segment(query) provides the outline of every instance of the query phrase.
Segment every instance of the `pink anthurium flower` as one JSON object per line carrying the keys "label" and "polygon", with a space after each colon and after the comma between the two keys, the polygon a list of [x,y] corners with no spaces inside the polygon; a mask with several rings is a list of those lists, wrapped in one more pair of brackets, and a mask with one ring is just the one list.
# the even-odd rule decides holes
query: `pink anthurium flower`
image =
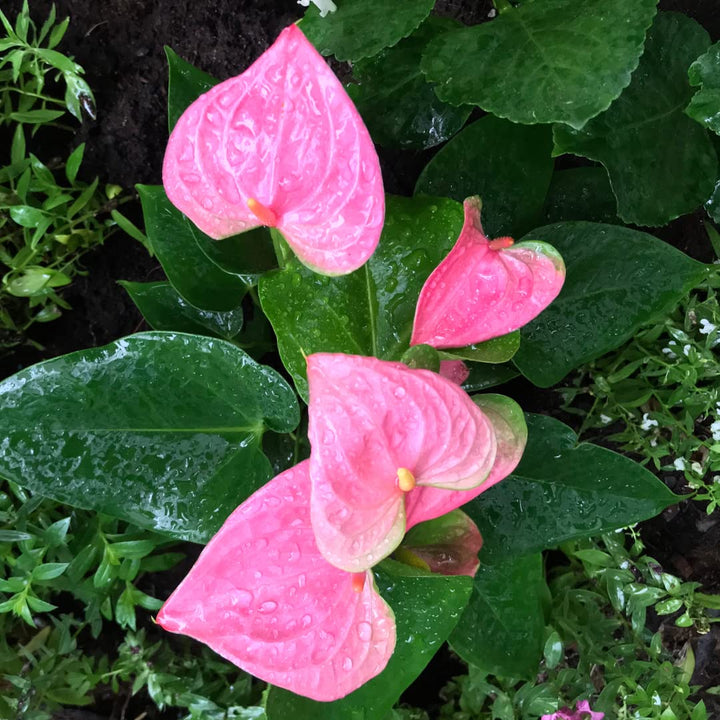
{"label": "pink anthurium flower", "polygon": [[543,715],[540,720],[603,720],[605,714],[601,712],[593,712],[590,708],[588,700],[577,701],[575,712],[568,708],[563,708],[555,713]]}
{"label": "pink anthurium flower", "polygon": [[[312,486],[311,517],[319,549],[329,562],[349,572],[362,572],[390,554],[400,544],[406,528],[406,505],[415,495],[436,489],[455,497],[455,505],[444,502],[441,515],[464,502],[462,491],[476,488],[486,480],[495,463],[497,442],[492,422],[458,385],[432,372],[374,358],[335,354],[316,354],[308,356],[310,466]],[[424,513],[422,520],[437,516]]]}
{"label": "pink anthurium flower", "polygon": [[384,193],[378,158],[368,132],[349,97],[324,60],[294,24],[284,29],[274,44],[244,73],[219,84],[197,99],[179,119],[169,139],[163,167],[163,183],[170,201],[208,235],[218,240],[263,225],[277,228],[304,264],[326,275],[342,275],[358,268],[372,255],[380,236],[384,218]]}
{"label": "pink anthurium flower", "polygon": [[492,424],[497,442],[497,453],[492,469],[486,480],[473,489],[457,492],[435,487],[418,488],[418,491],[409,495],[406,504],[406,523],[408,530],[417,524],[445,514],[473,499],[512,473],[522,457],[527,440],[527,427],[522,410],[518,404],[505,396],[493,394],[474,395],[472,400],[480,408]]}
{"label": "pink anthurium flower", "polygon": [[560,293],[565,277],[565,268],[562,258],[552,246],[541,242],[524,242],[516,244],[511,238],[501,238],[491,241],[484,235],[480,221],[481,202],[477,196],[464,201],[465,220],[461,233],[453,249],[428,278],[418,299],[411,341],[411,345],[424,343],[437,348],[463,347],[506,334],[523,326],[537,316]]}
{"label": "pink anthurium flower", "polygon": [[193,568],[160,610],[156,621],[168,631],[185,634],[209,645],[216,652],[258,678],[316,700],[329,701],[343,697],[383,670],[394,650],[396,635],[394,614],[374,587],[372,573],[350,574],[330,565],[318,551],[310,521],[310,496],[309,461],[303,462],[277,476],[235,510],[204,550]]}
{"label": "pink anthurium flower", "polygon": [[419,566],[436,573],[447,575],[466,575],[474,578],[480,563],[478,555],[483,543],[482,537],[475,523],[462,510],[456,510],[433,520],[415,526],[406,535],[400,547],[396,550],[394,557],[413,566]]}

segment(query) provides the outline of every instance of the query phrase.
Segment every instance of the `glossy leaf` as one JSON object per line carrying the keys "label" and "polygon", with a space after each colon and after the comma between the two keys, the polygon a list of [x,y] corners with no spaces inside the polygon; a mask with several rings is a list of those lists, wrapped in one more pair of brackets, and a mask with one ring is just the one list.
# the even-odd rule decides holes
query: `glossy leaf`
{"label": "glossy leaf", "polygon": [[[412,505],[415,522],[431,519],[462,504],[464,492],[483,484],[493,467],[497,446],[494,429],[489,419],[458,385],[430,371],[411,369],[402,364],[372,358],[337,354],[315,354],[307,357],[310,394],[308,435],[312,449],[310,470],[312,485],[311,517],[319,549],[329,562],[349,572],[362,572],[390,554],[400,543],[405,533],[405,504]],[[433,513],[423,502],[424,493],[442,488],[451,505]],[[410,478],[405,488],[403,473]]]}
{"label": "glossy leaf", "polygon": [[506,677],[529,679],[536,674],[542,656],[544,625],[542,602],[544,579],[542,558],[539,554],[511,558],[489,565],[482,552],[480,568],[474,579],[473,591],[466,609],[450,638],[451,646],[463,660],[487,672]]}
{"label": "glossy leaf", "polygon": [[170,136],[163,165],[163,184],[171,202],[205,233],[218,240],[264,225],[277,228],[304,264],[328,275],[345,274],[363,265],[374,250],[383,225],[384,197],[378,158],[363,122],[335,75],[297,27],[290,24],[267,51],[243,74],[220,83],[196,100],[182,115]]}
{"label": "glossy leaf", "polygon": [[430,574],[387,560],[373,570],[379,592],[395,612],[397,627],[397,642],[395,651],[383,672],[347,697],[332,703],[318,703],[275,687],[270,688],[266,703],[267,719],[273,720],[383,720],[404,689],[419,675],[455,626],[468,600],[472,586],[471,578],[461,576],[444,576]]}
{"label": "glossy leaf", "polygon": [[415,193],[450,197],[460,202],[471,196],[479,195],[483,203],[483,223],[490,236],[521,235],[536,225],[550,181],[553,169],[551,132],[547,127],[530,127],[520,125],[489,115],[466,127],[434,156],[422,172],[415,187]]}
{"label": "glossy leaf", "polygon": [[551,548],[568,540],[607,532],[654,516],[679,499],[647,469],[626,457],[590,443],[578,443],[577,436],[568,426],[549,416],[527,414],[528,442],[520,464],[510,476],[462,508],[476,522],[484,539],[481,561],[498,558],[509,558]]}
{"label": "glossy leaf", "polygon": [[700,88],[693,96],[689,104],[685,110],[686,114],[708,129],[720,135],[720,43],[715,43],[707,51],[691,64],[688,73],[689,80],[692,85]]}
{"label": "glossy leaf", "polygon": [[441,99],[455,104],[466,103],[475,104],[499,117],[526,124],[563,122],[579,129],[591,118],[606,109],[628,84],[641,54],[646,32],[652,21],[657,0],[602,0],[543,0],[523,4],[517,8],[505,2],[496,20],[446,34],[430,44],[424,54],[422,68],[430,80],[438,83],[437,92]]}
{"label": "glossy leaf", "polygon": [[648,34],[645,52],[629,86],[611,107],[580,130],[558,126],[554,128],[555,154],[572,153],[601,162],[607,170],[617,201],[618,215],[627,223],[651,226],[661,225],[696,208],[710,196],[717,176],[717,156],[706,131],[682,112],[693,94],[687,76],[688,67],[709,45],[708,33],[691,18],[676,13],[660,13]]}
{"label": "glossy leaf", "polygon": [[77,352],[27,368],[0,384],[0,431],[4,439],[0,475],[37,493],[74,506],[97,510],[178,538],[200,542],[208,540],[235,506],[272,476],[270,464],[259,448],[264,429],[289,433],[298,423],[299,411],[293,391],[274,370],[254,363],[243,351],[224,341],[191,335],[153,332],[131,336],[100,348]]}
{"label": "glossy leaf", "polygon": [[179,56],[169,47],[164,47],[168,65],[168,129],[170,133],[182,114],[198,97],[218,84],[219,80],[197,68]]}
{"label": "glossy leaf", "polygon": [[244,315],[241,307],[225,312],[208,311],[197,308],[185,301],[168,282],[137,283],[126,281],[119,281],[128,293],[148,324],[155,330],[164,330],[211,336],[231,340],[239,334],[243,327]]}
{"label": "glossy leaf", "polygon": [[334,55],[339,60],[354,61],[373,56],[385,48],[392,46],[412,33],[430,13],[434,5],[434,0],[405,0],[401,3],[389,3],[384,0],[347,0],[337,4],[337,10],[323,17],[315,6],[311,5],[300,23],[301,29],[322,55]]}
{"label": "glossy leaf", "polygon": [[396,360],[408,349],[417,299],[426,279],[454,244],[462,224],[462,207],[453,201],[435,198],[405,198],[388,196],[386,221],[378,248],[368,263],[356,272],[341,278],[320,277],[295,263],[261,278],[259,292],[262,307],[276,331],[280,355],[302,397],[307,399],[306,363],[305,357],[315,352],[338,352],[367,355]]}
{"label": "glossy leaf", "polygon": [[353,64],[353,75],[358,84],[347,85],[347,92],[364,118],[374,142],[381,145],[414,149],[427,149],[447,140],[461,129],[471,112],[471,106],[455,107],[441,101],[420,70],[420,62],[423,50],[429,41],[446,31],[457,27],[458,23],[446,18],[431,16],[412,34],[392,48],[384,50],[374,57]]}
{"label": "glossy leaf", "polygon": [[465,222],[455,246],[427,280],[419,296],[413,325],[412,344],[427,344],[437,348],[461,347],[505,335],[525,325],[545,309],[559,293],[565,277],[565,269],[562,258],[552,245],[535,241],[515,244],[510,237],[491,241],[484,235],[480,220],[481,201],[476,196],[464,201]]}
{"label": "glossy leaf", "polygon": [[149,241],[171,284],[184,300],[196,307],[212,311],[230,311],[238,308],[247,290],[247,286],[243,279],[223,271],[202,252],[196,240],[200,233],[169,201],[162,187],[137,185],[137,189],[142,203],[146,229]]}
{"label": "glossy leaf", "polygon": [[523,240],[551,241],[562,255],[567,268],[567,280],[559,296],[541,315],[521,330],[522,340],[520,348],[513,360],[522,373],[536,385],[546,387],[557,383],[572,369],[621,345],[643,324],[673,308],[681,297],[698,284],[706,272],[706,266],[691,259],[669,245],[647,234],[618,226],[581,222],[568,222],[542,227],[530,233]]}
{"label": "glossy leaf", "polygon": [[383,670],[395,647],[395,622],[392,610],[374,588],[372,573],[368,572],[360,589],[356,589],[354,576],[330,565],[320,556],[310,521],[310,489],[309,464],[306,460],[274,478],[236,509],[203,552],[194,566],[157,615],[157,622],[167,630],[188,635],[204,643],[237,666],[263,680],[316,700],[330,701],[347,695]]}
{"label": "glossy leaf", "polygon": [[461,358],[468,361],[485,363],[498,364],[506,362],[514,356],[520,345],[520,332],[516,330],[504,335],[479,343],[442,352],[442,356]]}
{"label": "glossy leaf", "polygon": [[574,168],[557,171],[553,175],[546,198],[543,216],[545,224],[577,220],[619,224],[616,201],[605,169],[600,166]]}
{"label": "glossy leaf", "polygon": [[406,535],[398,551],[409,552],[425,564],[430,571],[445,575],[466,575],[473,578],[479,566],[478,554],[483,541],[476,525],[466,514],[459,510],[455,510],[438,518],[414,526]]}
{"label": "glossy leaf", "polygon": [[519,376],[520,374],[516,367],[511,363],[504,363],[499,365],[479,364],[472,363],[470,367],[470,374],[463,384],[463,388],[468,392],[477,392],[501,385]]}

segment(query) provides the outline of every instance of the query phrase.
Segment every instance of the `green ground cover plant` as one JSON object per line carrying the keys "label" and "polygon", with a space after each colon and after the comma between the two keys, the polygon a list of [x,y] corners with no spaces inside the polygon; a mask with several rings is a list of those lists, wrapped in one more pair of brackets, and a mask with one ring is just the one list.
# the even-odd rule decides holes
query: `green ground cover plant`
{"label": "green ground cover plant", "polygon": [[[166,282],[124,284],[152,330],[30,367],[0,384],[0,426],[6,439],[0,472],[5,481],[0,622],[7,624],[2,683],[11,690],[5,711],[40,720],[61,704],[90,704],[106,687],[130,697],[144,689],[159,707],[180,707],[182,717],[422,718],[424,710],[392,706],[445,640],[470,669],[446,688],[442,719],[534,719],[586,699],[607,718],[711,718],[691,681],[694,660],[689,647],[680,656],[665,646],[658,620],[705,633],[716,620],[717,597],[664,571],[644,550],[634,525],[681,500],[646,468],[683,473],[690,490],[714,512],[718,498],[714,477],[720,440],[715,346],[718,337],[717,266],[699,262],[654,236],[652,228],[690,212],[712,212],[718,165],[709,122],[697,123],[690,103],[699,84],[708,103],[714,65],[709,36],[697,22],[677,13],[656,12],[656,2],[497,1],[493,20],[469,28],[432,16],[433,2],[411,2],[400,12],[374,0],[345,0],[330,14],[310,6],[299,27],[320,52],[353,62],[350,93],[377,144],[424,149],[446,142],[422,170],[412,198],[387,196],[380,245],[367,263],[347,274],[320,274],[302,262],[305,250],[271,201],[250,197],[246,204],[262,222],[248,233],[214,241],[177,209],[163,186],[139,186],[149,244],[167,274]],[[484,391],[518,375],[541,389],[561,385],[567,410],[591,397],[579,433],[548,414],[506,412],[514,443],[527,427],[527,447],[503,480],[462,507],[484,538],[479,570],[463,575],[444,574],[400,551],[374,568],[378,595],[393,608],[399,642],[384,671],[345,697],[320,703],[271,683],[261,697],[261,685],[196,644],[177,644],[140,619],[159,610],[162,601],[144,584],[153,573],[170,572],[192,543],[206,544],[238,504],[319,455],[309,358],[331,355],[421,374],[461,360],[469,365],[464,392]],[[499,253],[511,247],[510,234],[541,255],[550,243],[562,257],[568,276],[558,298],[536,318],[496,338],[461,347],[412,344],[419,297],[463,229],[463,200],[482,197],[483,225]],[[174,128],[192,102],[218,82],[169,51],[169,125]],[[640,454],[641,463],[585,440],[586,432],[610,427],[622,448]],[[81,642],[105,633],[119,640],[117,653],[84,653]],[[553,159],[566,154],[588,160],[582,168],[564,169]],[[477,407],[493,406],[499,396],[473,395]],[[52,612],[73,597],[74,614]],[[272,598],[258,607],[259,615],[277,610]],[[277,573],[272,559],[256,571]]]}

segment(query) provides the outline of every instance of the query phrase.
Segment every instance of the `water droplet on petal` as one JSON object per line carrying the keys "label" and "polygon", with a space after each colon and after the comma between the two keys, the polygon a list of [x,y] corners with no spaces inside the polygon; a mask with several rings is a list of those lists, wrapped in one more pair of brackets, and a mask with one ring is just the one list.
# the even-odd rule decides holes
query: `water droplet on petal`
{"label": "water droplet on petal", "polygon": [[363,621],[358,623],[357,628],[357,633],[360,640],[364,642],[369,642],[372,638],[373,632],[372,625],[367,622]]}
{"label": "water droplet on petal", "polygon": [[353,667],[353,662],[351,658],[346,656],[343,661],[342,666],[343,670],[349,672]]}
{"label": "water droplet on petal", "polygon": [[259,612],[265,614],[274,612],[278,606],[275,601],[264,601],[259,608]]}

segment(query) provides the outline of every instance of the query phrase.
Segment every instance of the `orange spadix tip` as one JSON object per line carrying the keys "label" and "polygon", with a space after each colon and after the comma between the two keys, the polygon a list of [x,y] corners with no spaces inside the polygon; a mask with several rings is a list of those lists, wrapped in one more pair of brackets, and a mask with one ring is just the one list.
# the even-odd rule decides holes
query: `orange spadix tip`
{"label": "orange spadix tip", "polygon": [[397,468],[398,487],[404,492],[409,492],[415,487],[416,481],[414,476],[411,471],[406,468]]}
{"label": "orange spadix tip", "polygon": [[354,592],[359,593],[363,591],[365,583],[366,577],[366,572],[360,573],[353,573],[351,580],[352,588]]}
{"label": "orange spadix tip", "polygon": [[494,250],[498,250],[510,247],[514,244],[514,238],[507,236],[497,238],[490,241],[489,244],[490,249]]}
{"label": "orange spadix tip", "polygon": [[277,223],[277,215],[272,210],[253,198],[249,198],[247,201],[247,205],[250,210],[260,221],[264,225],[270,227],[275,227]]}

